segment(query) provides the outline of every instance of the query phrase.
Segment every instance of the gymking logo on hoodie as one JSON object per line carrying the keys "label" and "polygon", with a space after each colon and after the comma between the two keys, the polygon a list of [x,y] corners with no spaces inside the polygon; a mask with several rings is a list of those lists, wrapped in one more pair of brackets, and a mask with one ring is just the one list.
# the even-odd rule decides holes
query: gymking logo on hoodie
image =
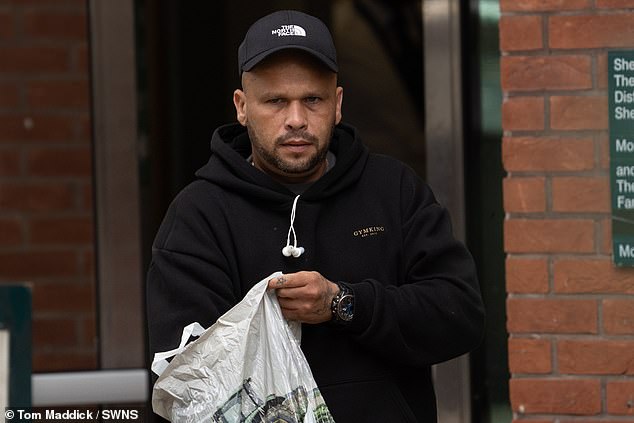
{"label": "gymking logo on hoodie", "polygon": [[282,25],[281,27],[272,31],[272,35],[277,35],[278,37],[287,36],[301,36],[305,37],[306,33],[305,29],[300,26],[296,25]]}
{"label": "gymking logo on hoodie", "polygon": [[355,237],[359,237],[364,238],[371,236],[376,236],[385,232],[385,227],[383,226],[371,226],[373,227],[369,227],[355,230],[353,233],[354,238]]}

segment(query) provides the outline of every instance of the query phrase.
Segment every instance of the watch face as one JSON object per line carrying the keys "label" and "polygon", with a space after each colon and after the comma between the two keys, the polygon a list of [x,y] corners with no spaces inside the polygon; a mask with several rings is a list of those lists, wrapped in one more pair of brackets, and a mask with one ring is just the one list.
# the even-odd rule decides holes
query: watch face
{"label": "watch face", "polygon": [[354,315],[354,299],[353,295],[347,294],[341,298],[338,304],[337,309],[337,313],[340,319],[346,321],[351,321]]}

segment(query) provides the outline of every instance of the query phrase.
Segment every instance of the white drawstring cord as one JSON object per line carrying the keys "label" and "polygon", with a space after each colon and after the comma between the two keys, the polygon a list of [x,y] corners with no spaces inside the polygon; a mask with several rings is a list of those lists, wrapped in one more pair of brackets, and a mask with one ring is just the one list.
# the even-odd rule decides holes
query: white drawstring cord
{"label": "white drawstring cord", "polygon": [[[287,236],[287,242],[286,246],[282,250],[282,254],[287,257],[292,256],[296,258],[300,256],[304,253],[304,247],[297,247],[297,238],[296,233],[294,227],[294,222],[296,214],[297,203],[300,196],[301,195],[297,195],[294,200],[291,212],[290,221],[290,225],[289,230]],[[293,245],[291,245],[291,233],[293,236]]]}
{"label": "white drawstring cord", "polygon": [[292,233],[294,241],[294,245],[293,245],[296,249],[297,245],[297,238],[296,233],[294,227],[294,219],[295,221],[297,203],[300,196],[301,195],[297,195],[294,200],[291,213],[290,220],[290,226],[287,237],[287,245],[290,245],[290,239],[291,233]]}

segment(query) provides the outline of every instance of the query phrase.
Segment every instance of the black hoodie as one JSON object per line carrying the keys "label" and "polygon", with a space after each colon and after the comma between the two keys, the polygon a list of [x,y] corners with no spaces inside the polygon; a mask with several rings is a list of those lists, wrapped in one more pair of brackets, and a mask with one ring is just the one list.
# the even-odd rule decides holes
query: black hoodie
{"label": "black hoodie", "polygon": [[348,282],[355,294],[354,320],[346,325],[323,324],[302,326],[302,348],[333,417],[338,423],[379,422],[436,422],[436,410],[430,366],[468,352],[480,343],[484,322],[484,311],[472,258],[464,246],[452,236],[449,213],[437,203],[429,187],[420,180],[412,170],[394,159],[369,153],[351,126],[339,124],[329,147],[336,157],[336,165],[303,193],[298,200],[294,225],[299,245],[306,249],[301,257],[286,257],[280,252],[286,244],[294,193],[246,162],[252,150],[246,130],[236,123],[218,128],[212,137],[210,161],[196,173],[198,179],[187,187],[174,199],[156,236],[148,279],[148,316],[151,354],[177,347],[183,327],[195,320],[207,327],[239,301],[255,283],[277,270],[287,273],[315,269],[331,281]]}

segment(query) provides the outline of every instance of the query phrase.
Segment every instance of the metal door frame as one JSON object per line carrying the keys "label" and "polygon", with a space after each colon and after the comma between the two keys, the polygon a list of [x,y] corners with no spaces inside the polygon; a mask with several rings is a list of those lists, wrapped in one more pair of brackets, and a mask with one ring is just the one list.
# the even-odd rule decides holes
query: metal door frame
{"label": "metal door frame", "polygon": [[133,1],[110,1],[90,0],[89,5],[91,43],[91,71],[93,115],[94,181],[96,230],[99,342],[99,355],[101,368],[127,368],[144,366],[145,350],[143,318],[144,312],[141,254],[137,135],[136,69]]}
{"label": "metal door frame", "polygon": [[[425,130],[427,181],[434,191],[439,202],[450,210],[454,232],[459,239],[465,240],[464,160],[463,153],[461,34],[460,0],[424,0],[422,13],[423,17],[425,98]],[[433,367],[438,409],[438,423],[471,423],[471,398],[469,356],[465,355]]]}

